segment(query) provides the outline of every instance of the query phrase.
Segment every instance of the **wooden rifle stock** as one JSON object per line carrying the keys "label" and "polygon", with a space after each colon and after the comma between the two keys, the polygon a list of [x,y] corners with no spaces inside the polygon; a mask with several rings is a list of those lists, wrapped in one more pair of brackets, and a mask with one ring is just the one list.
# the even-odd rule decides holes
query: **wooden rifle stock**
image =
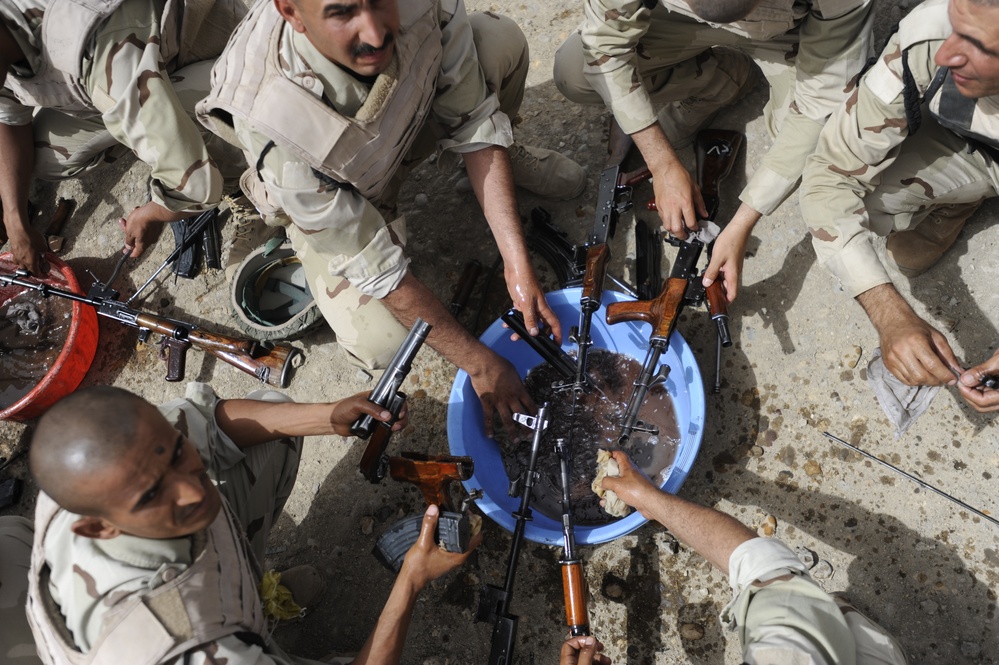
{"label": "wooden rifle stock", "polygon": [[696,180],[701,191],[708,213],[707,219],[713,220],[718,208],[720,197],[720,184],[731,172],[744,140],[743,133],[731,130],[701,130],[697,135],[695,144]]}
{"label": "wooden rifle stock", "polygon": [[603,286],[607,264],[610,254],[609,247],[605,242],[591,247],[587,250],[586,265],[582,289],[581,299],[595,302],[598,307],[602,296]]}
{"label": "wooden rifle stock", "polygon": [[288,374],[294,358],[299,352],[295,348],[285,344],[277,344],[270,348],[254,340],[232,338],[140,311],[135,317],[135,324],[139,329],[154,332],[163,336],[162,349],[168,364],[167,381],[181,381],[184,377],[186,366],[186,352],[192,345],[273,386],[282,388],[287,387]]}
{"label": "wooden rifle stock", "polygon": [[682,306],[687,287],[688,279],[671,277],[667,281],[659,296],[655,300],[645,301],[628,301],[612,303],[607,307],[606,319],[608,324],[612,325],[620,322],[636,320],[648,323],[653,327],[651,336],[667,339],[676,326],[678,314]]}
{"label": "wooden rifle stock", "polygon": [[454,510],[447,492],[448,485],[455,481],[464,481],[471,478],[474,468],[473,459],[465,456],[446,456],[430,455],[413,452],[404,452],[399,456],[389,457],[389,473],[394,480],[412,483],[419,488],[428,504],[437,505],[446,510]]}

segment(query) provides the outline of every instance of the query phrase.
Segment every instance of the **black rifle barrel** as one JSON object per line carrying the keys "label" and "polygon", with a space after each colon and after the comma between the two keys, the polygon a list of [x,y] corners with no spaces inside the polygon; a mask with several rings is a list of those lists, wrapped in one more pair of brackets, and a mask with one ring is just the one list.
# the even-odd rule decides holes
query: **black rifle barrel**
{"label": "black rifle barrel", "polygon": [[570,356],[553,340],[543,333],[533,336],[528,331],[521,312],[514,309],[510,309],[500,317],[504,323],[534,349],[542,359],[550,364],[566,382],[575,380],[577,365],[576,361]]}
{"label": "black rifle barrel", "polygon": [[823,432],[824,436],[847,447],[863,456],[888,468],[900,474],[927,489],[949,500],[995,525],[999,526],[999,520],[974,507],[913,475],[881,459],[866,451],[859,448],[828,432]]}
{"label": "black rifle barrel", "polygon": [[[417,318],[403,342],[400,346],[375,387],[368,396],[369,401],[384,408],[388,408],[399,391],[405,378],[411,369],[413,360],[433,327],[421,318]],[[351,434],[363,438],[369,438],[378,422],[372,416],[365,414],[357,419],[351,426]]]}

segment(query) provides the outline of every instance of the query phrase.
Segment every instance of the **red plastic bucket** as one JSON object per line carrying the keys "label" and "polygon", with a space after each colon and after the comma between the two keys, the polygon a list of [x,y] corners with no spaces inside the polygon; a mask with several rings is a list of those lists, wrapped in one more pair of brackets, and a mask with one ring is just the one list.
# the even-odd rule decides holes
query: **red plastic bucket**
{"label": "red plastic bucket", "polygon": [[[28,394],[4,410],[0,411],[0,420],[25,421],[38,417],[61,398],[71,393],[78,387],[92,364],[97,349],[98,335],[97,313],[92,306],[74,301],[68,334],[62,350],[49,370]],[[80,285],[70,267],[50,253],[46,258],[51,266],[50,273],[44,281],[52,286],[81,293]],[[0,272],[13,273],[17,268],[9,252],[0,255]],[[0,303],[26,290],[21,286],[0,286]]]}

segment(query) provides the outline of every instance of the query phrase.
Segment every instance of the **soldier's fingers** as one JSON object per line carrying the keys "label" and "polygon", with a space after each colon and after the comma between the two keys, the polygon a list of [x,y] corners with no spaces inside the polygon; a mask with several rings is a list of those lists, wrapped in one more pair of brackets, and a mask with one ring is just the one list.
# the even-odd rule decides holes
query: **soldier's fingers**
{"label": "soldier's fingers", "polygon": [[542,297],[539,303],[539,315],[551,329],[552,334],[556,343],[561,344],[562,338],[561,324],[557,316],[549,306],[546,300]]}
{"label": "soldier's fingers", "polygon": [[418,539],[418,544],[424,548],[435,547],[435,533],[439,515],[439,509],[436,505],[432,504],[426,510],[422,523],[420,535]]}
{"label": "soldier's fingers", "polygon": [[489,438],[493,438],[494,434],[493,429],[493,423],[494,401],[491,396],[485,395],[480,395],[480,401],[483,411],[484,425],[485,435]]}
{"label": "soldier's fingers", "polygon": [[521,305],[521,312],[523,316],[526,328],[532,336],[539,334],[540,330],[537,321],[537,317],[533,306],[530,306],[530,303],[524,303],[529,306]]}

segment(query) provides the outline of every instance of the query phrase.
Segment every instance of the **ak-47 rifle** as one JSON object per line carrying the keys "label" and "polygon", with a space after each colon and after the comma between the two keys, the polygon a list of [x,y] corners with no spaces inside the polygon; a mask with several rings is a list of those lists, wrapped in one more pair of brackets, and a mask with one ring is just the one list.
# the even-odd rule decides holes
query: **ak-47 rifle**
{"label": "ak-47 rifle", "polygon": [[570,636],[581,636],[590,635],[587,606],[589,594],[583,570],[582,561],[576,552],[570,490],[570,473],[572,462],[572,454],[571,447],[565,439],[557,439],[556,448],[560,458],[562,497],[563,551],[560,563],[562,570],[563,587],[566,622]]}
{"label": "ak-47 rifle", "polygon": [[[611,325],[624,321],[639,320],[652,325],[648,351],[625,413],[619,441],[623,443],[628,439],[638,423],[638,413],[650,388],[666,381],[669,371],[669,366],[659,367],[659,359],[668,346],[669,338],[676,326],[680,312],[684,306],[700,306],[706,299],[718,329],[719,347],[732,345],[727,323],[726,298],[721,282],[717,281],[706,289],[698,275],[697,263],[706,245],[699,237],[692,236],[685,242],[671,236],[667,241],[679,249],[670,274],[659,296],[649,301],[617,302],[608,306],[606,320]],[[718,182],[729,174],[743,141],[741,133],[721,130],[713,130],[698,134],[699,143],[697,175],[702,191],[707,193],[705,198],[713,197],[715,202],[709,210],[713,215],[717,207]]]}
{"label": "ak-47 rifle", "polygon": [[39,292],[42,297],[55,296],[91,305],[97,310],[98,314],[139,330],[139,341],[146,342],[152,332],[163,336],[160,343],[161,355],[167,363],[166,381],[179,381],[184,378],[187,352],[192,346],[212,355],[270,385],[282,388],[287,387],[296,358],[301,355],[301,351],[291,345],[279,343],[273,344],[247,339],[233,338],[207,331],[191,323],[158,316],[130,307],[118,300],[119,292],[99,281],[94,283],[86,296],[35,281],[28,281],[30,273],[18,269],[14,274],[0,274],[0,284],[18,286]]}
{"label": "ak-47 rifle", "polygon": [[368,398],[370,402],[389,411],[393,415],[389,422],[378,421],[369,415],[360,416],[351,426],[351,433],[360,438],[370,438],[359,464],[360,471],[371,483],[379,483],[386,475],[388,468],[388,459],[385,453],[392,431],[392,427],[397,420],[406,398],[406,394],[400,391],[403,382],[411,369],[413,360],[429,334],[432,326],[418,317]]}
{"label": "ak-47 rifle", "polygon": [[514,413],[515,420],[534,431],[528,465],[516,480],[511,482],[509,494],[514,497],[519,489],[520,497],[519,510],[513,514],[517,518],[506,570],[505,584],[502,588],[489,584],[483,588],[475,620],[479,622],[493,622],[493,627],[489,665],[512,665],[514,661],[514,649],[518,617],[509,613],[520,549],[523,541],[526,522],[532,519],[531,502],[534,484],[537,476],[536,466],[543,434],[548,425],[547,415],[549,404],[545,402],[534,417]]}

